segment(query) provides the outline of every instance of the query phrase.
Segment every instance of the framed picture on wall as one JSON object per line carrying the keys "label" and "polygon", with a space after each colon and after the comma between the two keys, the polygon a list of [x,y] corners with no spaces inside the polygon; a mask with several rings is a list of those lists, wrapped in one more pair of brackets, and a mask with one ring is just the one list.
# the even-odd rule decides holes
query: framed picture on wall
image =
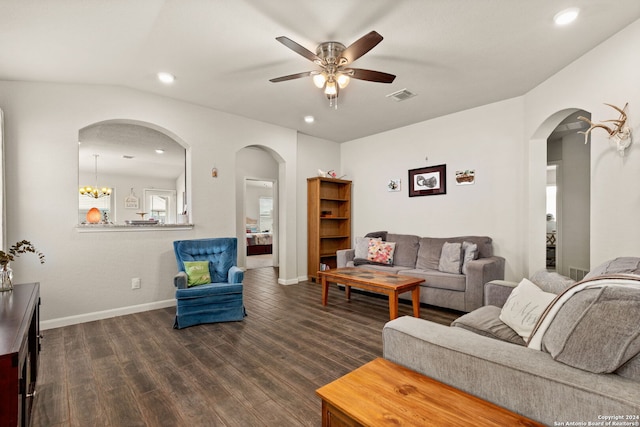
{"label": "framed picture on wall", "polygon": [[446,164],[432,166],[423,168],[408,170],[408,177],[409,197],[435,195],[442,194],[446,194]]}
{"label": "framed picture on wall", "polygon": [[138,209],[139,207],[139,199],[132,195],[130,195],[126,197],[125,198],[124,204],[126,209]]}

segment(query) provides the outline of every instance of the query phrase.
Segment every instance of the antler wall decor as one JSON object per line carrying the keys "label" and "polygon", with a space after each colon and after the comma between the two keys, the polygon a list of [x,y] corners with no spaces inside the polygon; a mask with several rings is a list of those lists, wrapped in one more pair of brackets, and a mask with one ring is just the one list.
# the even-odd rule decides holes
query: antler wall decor
{"label": "antler wall decor", "polygon": [[590,126],[587,130],[578,132],[585,135],[585,145],[588,141],[588,137],[591,131],[597,128],[604,129],[609,135],[609,140],[615,142],[618,153],[623,157],[625,154],[625,149],[628,148],[631,143],[631,128],[626,124],[627,120],[627,115],[624,110],[627,108],[628,104],[627,102],[622,109],[611,104],[604,103],[620,113],[620,119],[605,120],[605,122],[613,123],[614,126],[609,126],[602,123],[594,123],[590,120],[582,116],[578,116],[577,119],[587,122]]}

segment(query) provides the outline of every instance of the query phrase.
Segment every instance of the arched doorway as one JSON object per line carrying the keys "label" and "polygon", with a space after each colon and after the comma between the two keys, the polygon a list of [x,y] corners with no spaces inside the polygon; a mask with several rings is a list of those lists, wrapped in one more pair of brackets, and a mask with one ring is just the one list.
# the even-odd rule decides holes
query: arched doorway
{"label": "arched doorway", "polygon": [[252,268],[270,266],[275,267],[279,265],[280,231],[279,223],[280,191],[279,177],[282,160],[279,155],[269,148],[261,146],[247,146],[238,151],[236,155],[237,209],[237,235],[239,243],[238,265],[245,268]]}
{"label": "arched doorway", "polygon": [[[556,147],[566,158],[562,159],[562,175],[560,179],[564,188],[557,191],[562,195],[557,202],[560,206],[562,218],[560,241],[562,246],[562,265],[558,272],[569,276],[569,268],[578,261],[565,259],[566,255],[579,246],[587,249],[586,265],[577,267],[589,269],[588,260],[589,235],[590,201],[586,200],[586,209],[583,199],[580,203],[582,211],[586,211],[586,232],[583,218],[574,222],[572,201],[575,194],[590,194],[589,188],[577,190],[573,187],[580,180],[589,182],[589,178],[584,179],[584,173],[588,178],[590,169],[590,162],[582,160],[578,177],[573,173],[579,170],[575,166],[569,167],[575,160],[572,151],[578,148],[586,149],[590,154],[590,146],[584,147],[584,136],[577,134],[580,128],[568,129],[574,125],[564,126],[570,123],[575,123],[577,114],[587,115],[584,111],[577,108],[569,108],[557,112],[548,117],[536,130],[529,141],[528,154],[529,177],[528,188],[528,256],[524,272],[529,275],[538,270],[547,268],[548,249],[547,218],[547,199],[549,152],[549,146],[567,137],[567,147]],[[566,225],[580,223],[579,229],[583,230],[580,239],[576,238],[576,231]],[[567,176],[572,183],[568,188],[566,180]],[[551,163],[559,164],[551,159]]]}

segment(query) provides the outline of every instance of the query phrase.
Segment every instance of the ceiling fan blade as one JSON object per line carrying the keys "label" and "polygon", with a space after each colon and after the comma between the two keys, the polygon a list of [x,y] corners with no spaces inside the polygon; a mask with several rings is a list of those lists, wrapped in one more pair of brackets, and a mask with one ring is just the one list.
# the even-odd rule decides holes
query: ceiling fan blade
{"label": "ceiling fan blade", "polygon": [[304,47],[290,39],[284,36],[280,36],[275,39],[280,42],[295,52],[311,61],[318,63],[320,63],[323,61],[318,56]]}
{"label": "ceiling fan blade", "polygon": [[369,81],[383,83],[392,83],[396,76],[394,75],[382,72],[370,70],[354,68],[344,70],[349,76],[356,79]]}
{"label": "ceiling fan blade", "polygon": [[268,81],[273,82],[279,82],[291,80],[309,76],[313,73],[310,71],[306,72],[305,72],[293,74],[276,78],[271,79]]}
{"label": "ceiling fan blade", "polygon": [[351,63],[365,54],[383,40],[383,38],[380,34],[375,31],[371,31],[371,32],[365,35],[353,43],[343,52],[341,56],[346,59],[347,63]]}

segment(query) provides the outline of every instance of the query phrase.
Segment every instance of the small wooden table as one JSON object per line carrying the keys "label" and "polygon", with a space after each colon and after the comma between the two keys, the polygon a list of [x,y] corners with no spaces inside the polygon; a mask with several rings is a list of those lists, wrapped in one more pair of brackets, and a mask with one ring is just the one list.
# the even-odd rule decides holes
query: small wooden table
{"label": "small wooden table", "polygon": [[390,319],[392,320],[398,317],[398,295],[405,292],[411,291],[412,295],[412,299],[413,313],[414,317],[419,317],[420,309],[420,283],[425,281],[419,278],[369,270],[352,267],[346,267],[318,272],[318,277],[321,277],[322,289],[322,303],[325,307],[328,302],[328,287],[330,282],[340,283],[345,285],[345,294],[348,301],[351,295],[350,291],[351,286],[370,291],[382,293],[388,295],[389,301]]}
{"label": "small wooden table", "polygon": [[322,401],[322,427],[391,426],[481,426],[485,427],[524,426],[540,427],[544,425],[505,409],[384,359],[379,358],[316,390]]}

